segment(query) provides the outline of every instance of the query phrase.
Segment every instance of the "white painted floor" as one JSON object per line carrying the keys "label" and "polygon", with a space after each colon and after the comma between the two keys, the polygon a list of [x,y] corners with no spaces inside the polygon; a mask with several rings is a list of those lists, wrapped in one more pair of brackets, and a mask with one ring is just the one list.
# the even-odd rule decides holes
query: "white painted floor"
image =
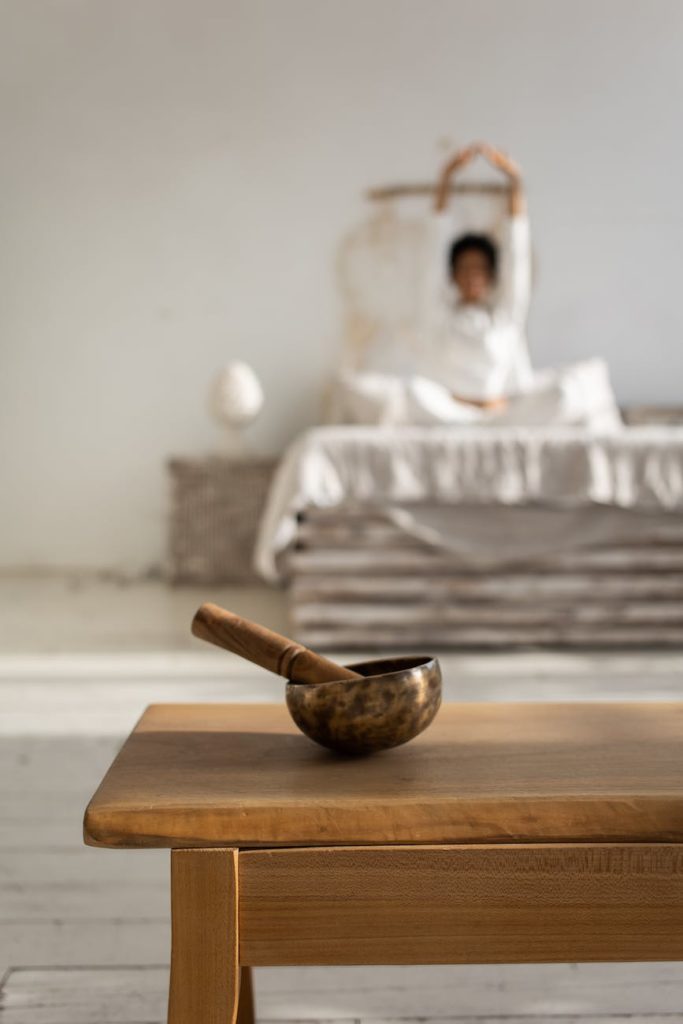
{"label": "white painted floor", "polygon": [[[198,603],[209,598],[284,631],[287,626],[281,594],[263,590],[169,590],[160,584],[123,585],[81,580],[0,579],[0,973],[14,966],[5,986],[0,1016],[2,1024],[154,1024],[163,1019],[168,951],[168,855],[162,851],[127,852],[86,849],[81,842],[82,809],[119,745],[146,704],[157,700],[282,700],[282,683],[260,670],[190,638],[189,623]],[[676,964],[559,966],[270,969],[256,972],[258,1011],[261,1020],[376,1020],[520,1018],[564,1023],[642,1018],[652,1022],[683,1020],[683,968]],[[651,700],[683,698],[683,655],[661,652],[630,654],[542,653],[446,655],[442,660],[447,700]]]}
{"label": "white painted floor", "polygon": [[173,588],[157,582],[108,581],[86,576],[64,577],[0,576],[0,652],[40,653],[172,651],[201,649],[201,644],[190,635],[189,625],[194,612],[203,601],[214,601],[251,618],[259,618],[276,630],[287,631],[284,593],[276,589],[263,587],[217,588]]}

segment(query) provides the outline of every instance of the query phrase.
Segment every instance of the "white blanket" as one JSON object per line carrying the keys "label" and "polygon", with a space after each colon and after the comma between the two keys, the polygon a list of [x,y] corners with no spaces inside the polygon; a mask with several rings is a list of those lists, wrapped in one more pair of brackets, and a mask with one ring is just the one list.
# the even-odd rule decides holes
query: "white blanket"
{"label": "white blanket", "polygon": [[[639,427],[599,436],[577,428],[409,427],[398,428],[338,426],[314,428],[301,436],[286,452],[276,475],[260,527],[255,556],[257,568],[266,579],[278,579],[277,555],[295,540],[298,514],[308,508],[367,507],[397,513],[409,530],[408,517],[419,526],[419,506],[494,505],[542,505],[571,510],[596,505],[646,512],[677,512],[683,509],[683,427]],[[452,548],[457,545],[447,533],[461,529],[457,519],[445,520],[435,537],[433,515],[428,516],[433,541]]]}
{"label": "white blanket", "polygon": [[622,422],[610,380],[608,367],[604,360],[594,358],[553,370],[529,371],[526,390],[509,396],[505,407],[486,410],[454,398],[448,388],[436,380],[418,375],[400,375],[377,373],[341,373],[333,383],[328,421],[336,424],[375,426],[459,426],[471,424],[495,428],[572,426],[587,429],[599,434],[620,429]]}

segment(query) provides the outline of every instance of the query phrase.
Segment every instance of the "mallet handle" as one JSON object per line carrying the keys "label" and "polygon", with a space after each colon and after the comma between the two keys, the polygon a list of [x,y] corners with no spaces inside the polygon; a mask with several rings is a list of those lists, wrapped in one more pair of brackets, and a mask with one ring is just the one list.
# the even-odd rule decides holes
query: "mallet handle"
{"label": "mallet handle", "polygon": [[361,679],[361,675],[322,656],[295,642],[262,626],[211,603],[205,603],[199,608],[192,622],[192,632],[196,636],[241,656],[266,669],[291,680],[301,683],[315,684],[344,679]]}

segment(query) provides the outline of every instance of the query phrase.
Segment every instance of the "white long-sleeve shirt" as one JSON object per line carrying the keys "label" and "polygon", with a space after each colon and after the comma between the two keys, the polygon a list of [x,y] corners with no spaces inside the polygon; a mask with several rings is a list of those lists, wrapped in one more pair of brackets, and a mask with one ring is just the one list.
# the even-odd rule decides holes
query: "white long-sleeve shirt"
{"label": "white long-sleeve shirt", "polygon": [[490,301],[486,305],[459,303],[457,291],[448,274],[448,250],[458,232],[450,215],[444,212],[434,216],[432,252],[435,266],[429,271],[425,292],[425,343],[423,347],[421,372],[449,388],[456,396],[474,400],[489,400],[523,391],[531,384],[532,372],[525,332],[530,296],[530,236],[528,218],[523,214],[507,217],[499,247],[498,280]]}

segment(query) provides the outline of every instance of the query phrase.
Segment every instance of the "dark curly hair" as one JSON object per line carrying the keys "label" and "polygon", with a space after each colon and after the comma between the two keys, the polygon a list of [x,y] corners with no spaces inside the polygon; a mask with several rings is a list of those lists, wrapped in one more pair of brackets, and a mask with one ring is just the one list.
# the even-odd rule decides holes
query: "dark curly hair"
{"label": "dark curly hair", "polygon": [[466,252],[473,251],[481,253],[486,259],[492,278],[495,279],[498,267],[498,251],[496,246],[487,236],[473,233],[467,233],[456,239],[451,246],[449,256],[449,268],[452,276],[455,270],[458,259]]}

